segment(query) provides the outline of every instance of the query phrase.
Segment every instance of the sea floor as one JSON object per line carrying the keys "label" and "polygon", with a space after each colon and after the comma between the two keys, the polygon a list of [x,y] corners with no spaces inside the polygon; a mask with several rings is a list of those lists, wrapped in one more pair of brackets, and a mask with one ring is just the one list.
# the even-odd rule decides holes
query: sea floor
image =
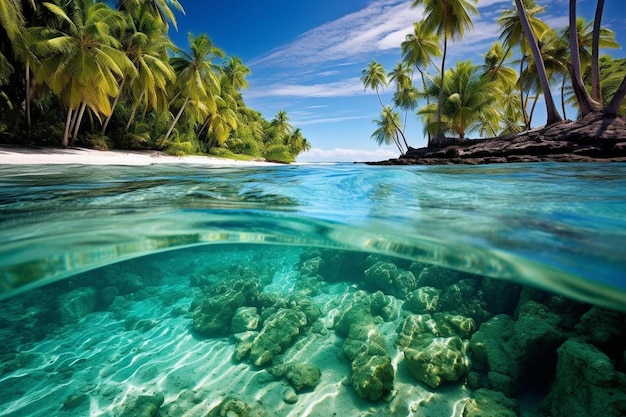
{"label": "sea floor", "polygon": [[[382,329],[397,372],[393,393],[376,403],[361,399],[350,385],[350,363],[342,354],[343,339],[331,330],[336,308],[342,298],[358,289],[345,282],[330,285],[313,298],[323,315],[324,331],[303,335],[282,357],[283,361],[306,360],[321,369],[321,378],[316,387],[296,394],[287,381],[273,376],[265,369],[233,360],[235,345],[230,337],[208,338],[199,337],[192,332],[189,308],[194,296],[189,286],[189,277],[179,275],[181,260],[157,263],[163,274],[162,285],[145,288],[139,300],[128,300],[123,309],[118,303],[106,310],[90,313],[75,323],[36,329],[23,328],[24,332],[39,333],[49,331],[38,340],[14,346],[15,326],[0,329],[0,338],[16,349],[3,355],[0,375],[0,416],[131,416],[139,398],[163,396],[163,403],[158,412],[160,417],[205,416],[228,396],[240,399],[260,415],[293,416],[412,416],[459,416],[468,395],[463,384],[450,384],[434,392],[420,384],[399,364],[402,355],[395,346],[396,323],[385,323]],[[4,302],[2,320],[29,326],[28,315],[40,314],[36,298],[49,296],[52,288],[46,287]],[[291,290],[298,275],[294,271],[300,251],[294,249],[283,254],[282,265],[264,291],[285,292]],[[88,281],[73,280],[72,286],[89,285]],[[193,264],[198,269],[197,261],[185,261],[185,265]]]}
{"label": "sea floor", "polygon": [[[622,369],[626,366],[622,336],[626,318],[623,313],[605,311],[552,294],[514,284],[372,255],[329,251],[291,246],[218,245],[161,253],[101,268],[29,291],[0,302],[0,417],[96,416],[117,417],[312,416],[450,417],[494,415],[531,417],[550,414],[543,403],[550,392],[553,410],[559,410],[559,416],[570,415],[565,407],[555,407],[565,394],[558,390],[557,353],[569,342],[570,353],[582,355],[572,373],[572,385],[587,390],[585,377],[599,385],[590,404],[585,404],[585,392],[578,392],[566,401],[576,407],[590,407],[619,414]],[[256,366],[251,356],[236,360],[245,333],[206,335],[196,329],[196,314],[203,300],[253,277],[261,283],[264,300],[282,300],[306,311],[306,299],[320,311],[312,325],[302,326],[290,343],[283,345],[271,362]],[[463,375],[433,388],[410,373],[400,341],[411,316],[437,327],[430,314],[415,312],[416,307],[427,309],[437,315],[476,324],[466,328],[465,337],[436,338],[431,340],[459,339],[463,352],[474,349],[469,369]],[[348,340],[360,341],[340,329],[351,311],[350,302],[379,294],[401,293],[407,281],[424,300],[387,294],[383,313],[372,318],[367,337],[381,341],[393,367],[393,388],[376,402],[361,398],[353,385],[354,363],[350,361]],[[297,388],[289,375],[273,372],[272,365],[307,363],[320,370],[319,380],[311,387]],[[266,326],[273,311],[282,309],[276,304],[258,308]],[[475,395],[486,387],[491,399],[480,403]],[[376,265],[381,266],[375,281],[363,280]],[[86,311],[77,297],[96,300]],[[423,283],[440,287],[417,287],[411,268]],[[486,409],[463,412],[472,401]],[[599,376],[594,366],[602,361],[607,376]],[[453,352],[443,348],[432,361],[442,360],[441,356]],[[385,273],[392,273],[394,279],[384,284]],[[468,313],[465,318],[453,312],[456,308]],[[443,311],[444,297],[452,308]],[[575,416],[591,415],[581,408]],[[600,346],[610,358],[593,345]]]}

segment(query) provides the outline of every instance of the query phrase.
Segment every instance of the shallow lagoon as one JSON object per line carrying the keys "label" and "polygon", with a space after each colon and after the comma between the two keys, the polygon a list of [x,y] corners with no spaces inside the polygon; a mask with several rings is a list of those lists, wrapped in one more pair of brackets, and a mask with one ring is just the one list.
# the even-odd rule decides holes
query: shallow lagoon
{"label": "shallow lagoon", "polygon": [[[540,164],[463,167],[374,167],[339,163],[334,165],[239,168],[163,165],[145,167],[41,166],[0,166],[0,202],[2,314],[0,321],[0,415],[125,415],[194,416],[217,415],[307,415],[472,416],[488,410],[497,415],[611,415],[623,415],[626,288],[626,164]],[[575,373],[566,373],[573,363],[582,363]]]}

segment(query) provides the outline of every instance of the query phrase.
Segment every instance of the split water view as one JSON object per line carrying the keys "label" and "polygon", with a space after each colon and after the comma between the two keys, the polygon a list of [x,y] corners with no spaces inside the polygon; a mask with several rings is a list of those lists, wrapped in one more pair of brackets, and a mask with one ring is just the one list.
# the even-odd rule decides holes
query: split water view
{"label": "split water view", "polygon": [[496,0],[334,0],[208,2],[192,0],[0,0],[0,417],[626,417],[626,91],[626,61],[623,5],[618,1]]}

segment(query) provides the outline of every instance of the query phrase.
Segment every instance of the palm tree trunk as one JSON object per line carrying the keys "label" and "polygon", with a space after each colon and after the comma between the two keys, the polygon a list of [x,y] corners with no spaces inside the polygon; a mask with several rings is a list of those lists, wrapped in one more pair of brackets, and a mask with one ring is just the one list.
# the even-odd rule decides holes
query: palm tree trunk
{"label": "palm tree trunk", "polygon": [[592,98],[599,103],[602,103],[602,95],[600,87],[599,56],[599,43],[601,23],[601,19],[603,12],[604,0],[598,0],[595,14],[592,41]]}
{"label": "palm tree trunk", "polygon": [[68,108],[66,120],[65,124],[64,133],[62,139],[62,145],[63,147],[67,147],[69,143],[69,136],[70,126],[72,118],[73,110],[72,108]]}
{"label": "palm tree trunk", "polygon": [[76,119],[74,123],[72,139],[72,145],[74,144],[77,137],[78,133],[86,107],[86,103],[84,101],[82,104],[81,102],[80,110],[77,115]]}
{"label": "palm tree trunk", "polygon": [[399,139],[397,131],[396,131],[394,139],[394,143],[395,143],[399,150],[400,154],[404,154],[404,150],[403,152]]}
{"label": "palm tree trunk", "polygon": [[135,117],[139,104],[143,98],[144,93],[142,92],[138,101],[135,104],[134,102],[132,110],[128,121],[125,127],[125,131],[128,132],[131,125]]}
{"label": "palm tree trunk", "polygon": [[594,104],[585,87],[582,79],[580,59],[580,54],[576,21],[576,0],[569,0],[569,32],[570,50],[572,61],[570,72],[571,74],[573,87],[579,106],[581,117],[595,110],[599,110],[599,106],[595,105]]}
{"label": "palm tree trunk", "polygon": [[[525,129],[530,131],[530,124],[528,114],[526,110],[526,99],[524,96],[524,91],[521,81],[520,83],[520,102],[523,119]],[[522,53],[522,58],[520,61],[520,77],[523,72],[523,67],[526,55]]]}
{"label": "palm tree trunk", "polygon": [[[416,67],[420,73],[423,88],[424,92],[426,91],[427,87],[426,85],[424,72],[418,67],[416,65]],[[431,134],[429,130],[427,130],[427,147],[429,143],[430,145],[431,139]],[[427,107],[430,103],[430,97],[426,95],[426,101]]]}
{"label": "palm tree trunk", "polygon": [[27,132],[27,136],[30,141],[32,134],[31,107],[31,81],[30,70],[30,66],[27,62],[25,72],[26,95],[25,99],[26,107],[25,112],[26,110]]}
{"label": "palm tree trunk", "polygon": [[443,48],[442,61],[439,93],[436,119],[437,127],[436,143],[435,146],[439,147],[443,140],[443,135],[441,123],[442,113],[443,97],[443,93],[445,82],[444,78],[445,74],[445,63],[447,51],[447,33],[444,33]]}
{"label": "palm tree trunk", "polygon": [[522,0],[515,0],[515,2],[522,27],[530,46],[535,64],[537,70],[542,91],[543,92],[546,105],[547,118],[546,125],[549,126],[562,121],[562,118],[558,112],[552,95],[550,90],[550,86],[545,67],[535,36],[527,17],[524,5]]}
{"label": "palm tree trunk", "polygon": [[564,119],[566,119],[567,121],[565,102],[565,88],[566,78],[564,74],[563,75],[563,76],[561,84],[561,105]]}
{"label": "palm tree trunk", "polygon": [[533,101],[529,115],[529,127],[531,124],[535,109],[538,102],[538,94],[534,97]]}
{"label": "palm tree trunk", "polygon": [[172,123],[163,140],[167,140],[171,134],[174,128],[182,114],[189,100],[189,97],[186,97],[180,109]]}
{"label": "palm tree trunk", "polygon": [[626,75],[622,81],[612,100],[605,109],[605,113],[612,116],[618,116],[620,108],[623,101],[626,96]]}
{"label": "palm tree trunk", "polygon": [[113,104],[112,102],[111,112],[107,117],[104,123],[102,128],[101,133],[104,136],[106,132],[107,127],[112,117],[124,87],[126,80],[126,78],[124,78],[121,83],[119,87],[119,92],[117,96],[115,98]]}
{"label": "palm tree trunk", "polygon": [[[401,135],[406,145],[408,151],[408,144],[406,140],[406,138],[401,128],[400,127],[392,117],[392,122],[394,125],[396,129]],[[375,89],[377,96],[378,100],[384,110],[385,107],[384,104],[381,99],[378,90],[378,88]],[[401,148],[399,152],[403,153]]]}

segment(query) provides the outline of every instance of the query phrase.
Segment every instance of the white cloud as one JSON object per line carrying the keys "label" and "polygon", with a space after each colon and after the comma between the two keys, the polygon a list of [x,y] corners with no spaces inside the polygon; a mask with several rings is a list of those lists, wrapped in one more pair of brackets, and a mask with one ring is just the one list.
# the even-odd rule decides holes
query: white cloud
{"label": "white cloud", "polygon": [[512,1],[510,0],[478,0],[477,4],[477,8],[479,9],[487,7],[492,6],[495,4],[506,4],[508,8],[512,8]]}
{"label": "white cloud", "polygon": [[364,88],[362,83],[358,77],[354,77],[338,81],[308,85],[302,84],[291,84],[283,82],[265,85],[258,85],[245,94],[247,98],[284,97],[309,98],[318,98],[339,97],[354,96],[358,94],[364,94]]}
{"label": "white cloud", "polygon": [[314,148],[309,151],[298,156],[297,161],[300,162],[368,162],[386,160],[392,158],[397,158],[399,154],[388,149],[380,149],[372,150],[356,149],[342,148],[326,149]]}
{"label": "white cloud", "polygon": [[368,115],[366,116],[349,116],[327,117],[314,117],[314,118],[298,120],[294,119],[293,125],[302,126],[318,124],[338,123],[353,120],[367,119],[371,119],[373,117]]}
{"label": "white cloud", "polygon": [[276,66],[299,66],[339,60],[344,61],[379,51],[398,48],[406,33],[411,32],[413,22],[419,20],[420,16],[419,10],[410,8],[411,0],[377,0],[372,2],[363,9],[322,25],[302,34],[294,41],[250,62],[250,67],[271,65]]}

